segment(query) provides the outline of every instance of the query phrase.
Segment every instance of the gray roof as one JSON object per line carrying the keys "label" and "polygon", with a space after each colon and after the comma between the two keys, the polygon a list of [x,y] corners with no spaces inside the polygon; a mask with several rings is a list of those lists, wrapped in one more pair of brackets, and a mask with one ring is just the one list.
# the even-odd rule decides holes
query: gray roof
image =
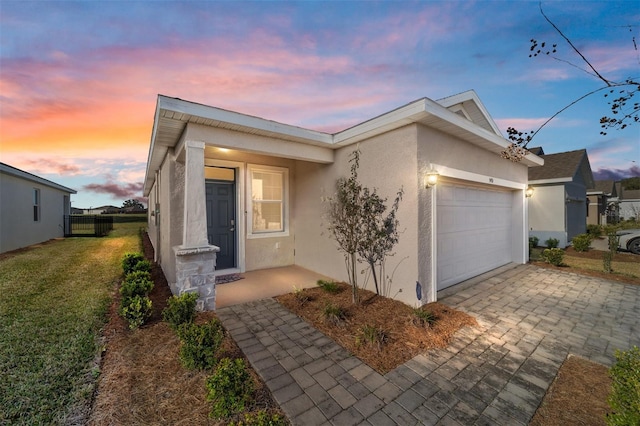
{"label": "gray roof", "polygon": [[601,193],[615,196],[616,192],[615,187],[615,182],[612,180],[598,180],[594,182],[594,186],[588,189],[589,192],[597,193]]}
{"label": "gray roof", "polygon": [[580,171],[585,161],[587,163],[591,177],[590,179],[584,179],[588,186],[593,186],[590,184],[593,180],[587,154],[586,149],[572,151],[539,156],[544,159],[544,165],[539,167],[528,168],[528,175],[529,181],[534,181],[562,179],[572,180]]}

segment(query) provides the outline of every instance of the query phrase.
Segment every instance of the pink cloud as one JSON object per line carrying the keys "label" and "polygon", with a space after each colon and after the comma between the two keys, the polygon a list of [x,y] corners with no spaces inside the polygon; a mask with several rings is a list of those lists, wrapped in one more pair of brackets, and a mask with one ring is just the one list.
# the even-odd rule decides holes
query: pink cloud
{"label": "pink cloud", "polygon": [[143,187],[143,183],[141,182],[136,183],[120,184],[112,182],[105,183],[93,183],[82,186],[84,190],[96,193],[110,195],[115,199],[121,199],[142,198],[141,195]]}

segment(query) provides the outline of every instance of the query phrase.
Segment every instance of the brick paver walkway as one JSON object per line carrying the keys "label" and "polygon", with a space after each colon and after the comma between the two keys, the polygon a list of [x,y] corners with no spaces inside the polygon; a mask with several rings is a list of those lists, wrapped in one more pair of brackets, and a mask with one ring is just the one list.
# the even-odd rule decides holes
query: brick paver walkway
{"label": "brick paver walkway", "polygon": [[441,302],[474,315],[481,327],[462,329],[447,349],[431,351],[418,356],[385,375],[379,374],[271,298],[220,309],[218,315],[294,425],[472,425],[527,425],[566,356],[572,353],[609,365],[613,362],[615,349],[627,349],[640,343],[640,287],[529,266],[522,265],[446,296]]}

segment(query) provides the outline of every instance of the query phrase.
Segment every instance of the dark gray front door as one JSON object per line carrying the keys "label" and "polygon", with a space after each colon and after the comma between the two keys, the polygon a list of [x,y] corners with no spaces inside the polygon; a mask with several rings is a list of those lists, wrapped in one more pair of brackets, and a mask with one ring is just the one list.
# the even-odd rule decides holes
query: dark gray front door
{"label": "dark gray front door", "polygon": [[209,244],[219,247],[220,251],[217,255],[216,269],[224,269],[236,267],[236,226],[235,203],[235,182],[231,181],[206,181],[206,188],[207,231]]}

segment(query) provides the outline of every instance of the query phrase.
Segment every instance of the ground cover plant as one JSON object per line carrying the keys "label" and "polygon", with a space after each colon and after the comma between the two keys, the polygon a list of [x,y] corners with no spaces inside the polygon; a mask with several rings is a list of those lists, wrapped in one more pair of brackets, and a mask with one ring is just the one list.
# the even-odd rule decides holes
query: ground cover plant
{"label": "ground cover plant", "polygon": [[122,273],[120,262],[123,252],[138,250],[140,245],[138,233],[139,223],[117,224],[109,235],[103,238],[72,238],[57,240],[0,256],[0,424],[17,425],[83,423],[89,411],[99,365],[93,361],[100,352],[99,331],[105,323],[110,298]]}

